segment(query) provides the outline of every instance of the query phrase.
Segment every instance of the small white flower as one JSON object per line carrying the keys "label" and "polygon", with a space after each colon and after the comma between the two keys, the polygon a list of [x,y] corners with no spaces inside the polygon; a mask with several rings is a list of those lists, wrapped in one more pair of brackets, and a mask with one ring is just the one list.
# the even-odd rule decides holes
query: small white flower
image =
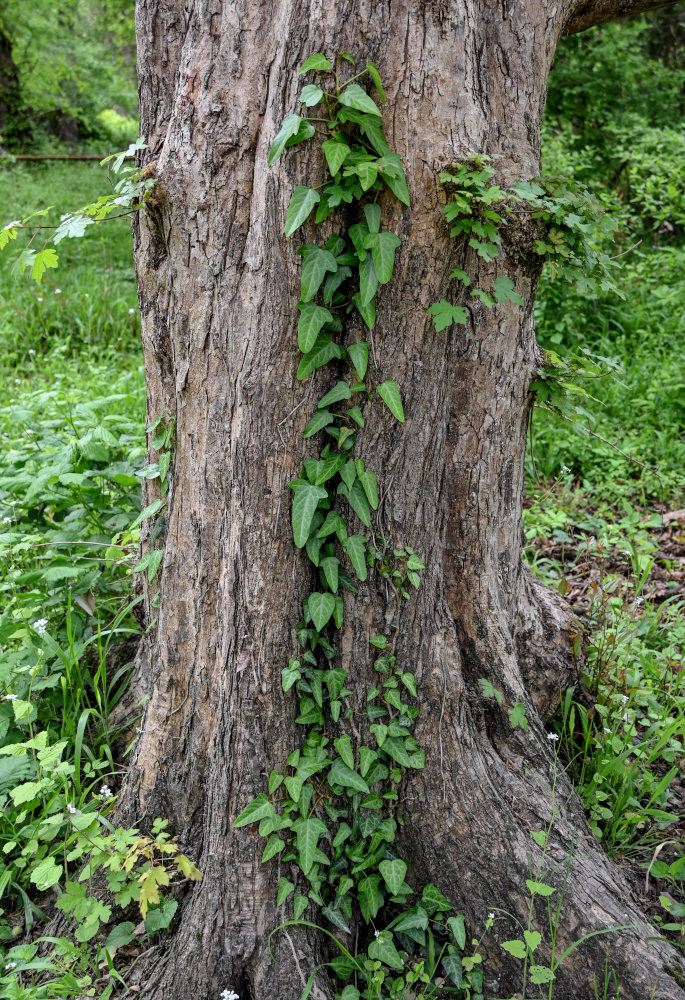
{"label": "small white flower", "polygon": [[29,355],[35,355],[35,353],[36,353],[34,349],[29,349],[28,352]]}
{"label": "small white flower", "polygon": [[85,293],[85,297],[88,298],[89,298],[89,293]]}
{"label": "small white flower", "polygon": [[33,627],[36,632],[41,636],[45,636],[47,631],[48,620],[44,618],[40,618],[33,623]]}
{"label": "small white flower", "polygon": [[378,939],[380,935],[379,931],[377,930],[375,930],[374,933],[375,938]]}
{"label": "small white flower", "polygon": [[624,694],[624,695],[621,696],[621,699],[623,703],[624,704],[628,702],[628,696]]}
{"label": "small white flower", "polygon": [[17,699],[18,695],[11,693],[5,695],[5,699],[7,702],[7,700],[11,701]]}
{"label": "small white flower", "polygon": [[488,915],[488,919],[490,920],[494,920],[495,916],[494,912],[490,912]]}
{"label": "small white flower", "polygon": [[10,970],[16,968],[17,964],[17,963],[12,961],[5,964],[4,969],[6,970]]}
{"label": "small white flower", "polygon": [[21,385],[21,380],[19,378],[15,378],[15,380],[14,380],[16,384]]}
{"label": "small white flower", "polygon": [[547,739],[554,742],[558,741],[559,738],[558,734],[554,733],[548,733],[547,735]]}
{"label": "small white flower", "polygon": [[3,524],[7,524],[12,523],[12,518],[8,516],[4,517],[2,522]]}
{"label": "small white flower", "polygon": [[570,472],[569,466],[563,465],[561,469],[562,474],[566,474]]}
{"label": "small white flower", "polygon": [[33,435],[34,431],[32,429],[28,428],[27,428],[25,432],[28,436]]}
{"label": "small white flower", "polygon": [[104,785],[98,790],[100,795],[106,798],[112,797],[112,793],[108,786]]}
{"label": "small white flower", "polygon": [[15,506],[18,504],[18,500],[14,499],[16,500],[12,500],[9,502],[11,506]]}
{"label": "small white flower", "polygon": [[133,314],[135,313],[135,309],[133,308],[129,308],[128,312],[132,315]]}
{"label": "small white flower", "polygon": [[612,733],[611,732],[611,729],[607,727],[604,727],[604,732],[608,734]]}
{"label": "small white flower", "polygon": [[56,288],[55,290],[55,294],[61,294],[61,290],[60,288]]}
{"label": "small white flower", "polygon": [[220,1000],[239,1000],[238,994],[231,990],[225,989],[220,995]]}
{"label": "small white flower", "polygon": [[43,301],[43,297],[39,296],[37,296],[37,300],[38,302],[42,302]]}
{"label": "small white flower", "polygon": [[79,811],[72,803],[68,803],[66,807],[66,808],[69,813],[73,815],[78,813]]}

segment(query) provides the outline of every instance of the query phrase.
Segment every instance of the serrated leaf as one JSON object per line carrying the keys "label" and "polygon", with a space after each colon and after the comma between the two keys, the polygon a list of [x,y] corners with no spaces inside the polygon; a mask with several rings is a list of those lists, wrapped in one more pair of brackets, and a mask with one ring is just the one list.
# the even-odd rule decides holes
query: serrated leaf
{"label": "serrated leaf", "polygon": [[313,84],[309,84],[304,87],[300,96],[300,102],[307,107],[312,107],[317,105],[324,98],[323,90],[319,87]]}
{"label": "serrated leaf", "polygon": [[460,269],[453,269],[450,274],[450,278],[456,278],[461,281],[464,285],[468,286],[471,284],[471,280],[467,273]]}
{"label": "serrated leaf", "polygon": [[324,487],[301,483],[294,488],[294,495],[291,515],[292,519],[293,535],[296,547],[302,548],[305,544],[309,535],[312,520],[319,501],[328,497],[328,493]]}
{"label": "serrated leaf", "polygon": [[352,83],[343,90],[339,96],[338,100],[344,106],[381,117],[381,113],[374,101],[369,96],[358,84]]}
{"label": "serrated leaf", "polygon": [[536,894],[546,897],[551,896],[556,891],[555,888],[541,882],[530,880],[526,880],[526,884],[532,896]]}
{"label": "serrated leaf", "polygon": [[495,688],[489,680],[485,678],[479,678],[479,683],[482,689],[484,697],[489,698],[494,698],[499,704],[503,704],[504,697],[503,692]]}
{"label": "serrated leaf", "polygon": [[554,980],[554,974],[550,968],[536,965],[531,965],[528,970],[531,983],[537,985],[546,984]]}
{"label": "serrated leaf", "polygon": [[346,158],[351,151],[349,146],[345,143],[341,141],[337,141],[333,139],[329,139],[322,143],[322,148],[327,161],[331,176],[335,177],[339,171]]}
{"label": "serrated leaf", "polygon": [[402,242],[393,232],[374,233],[370,232],[365,241],[367,247],[371,252],[376,275],[381,284],[387,283],[393,275],[395,252]]}
{"label": "serrated leaf", "polygon": [[353,366],[360,381],[363,381],[368,367],[368,343],[364,341],[352,344],[347,347],[347,351]]}
{"label": "serrated leaf", "polygon": [[377,390],[380,397],[386,404],[393,416],[400,422],[404,422],[404,412],[397,382],[390,380],[377,386]]}
{"label": "serrated leaf", "polygon": [[339,757],[334,762],[331,766],[328,773],[328,781],[331,785],[335,784],[368,794],[370,789],[365,780],[355,771],[351,768]]}
{"label": "serrated leaf", "polygon": [[343,381],[339,381],[320,401],[318,404],[319,409],[340,401],[350,399],[352,394],[349,385]]}
{"label": "serrated leaf", "polygon": [[268,165],[271,166],[280,156],[285,146],[287,140],[296,134],[300,126],[302,120],[299,115],[288,115],[283,121],[280,129],[271,145],[268,156]]}
{"label": "serrated leaf", "polygon": [[297,73],[302,74],[308,71],[313,70],[327,71],[332,68],[332,64],[322,53],[315,53],[308,57]]}
{"label": "serrated leaf", "polygon": [[497,278],[493,285],[492,291],[497,302],[502,303],[510,301],[519,306],[523,306],[523,300],[519,293],[514,290],[514,282],[508,277],[502,276]]}
{"label": "serrated leaf", "polygon": [[335,599],[333,595],[329,593],[312,592],[308,598],[308,609],[317,632],[321,632],[332,616],[335,609]]}
{"label": "serrated leaf", "polygon": [[453,306],[443,298],[440,302],[434,303],[427,309],[428,313],[434,317],[434,321],[436,332],[440,332],[453,323],[466,323],[468,316],[466,309],[461,306]]}
{"label": "serrated leaf", "polygon": [[522,729],[527,730],[528,726],[528,722],[525,710],[525,706],[520,702],[516,702],[513,707],[509,711],[509,717],[512,727],[520,726]]}
{"label": "serrated leaf", "polygon": [[286,216],[285,231],[286,238],[291,236],[306,220],[320,200],[319,192],[311,188],[299,185],[293,190]]}
{"label": "serrated leaf", "polygon": [[40,251],[36,252],[31,265],[30,275],[33,280],[40,282],[46,269],[51,268],[56,268],[58,265],[58,259],[57,252],[51,248],[47,248]]}
{"label": "serrated leaf", "polygon": [[392,860],[386,860],[379,863],[379,870],[391,895],[396,895],[400,890],[404,882],[407,869],[407,864],[399,858]]}

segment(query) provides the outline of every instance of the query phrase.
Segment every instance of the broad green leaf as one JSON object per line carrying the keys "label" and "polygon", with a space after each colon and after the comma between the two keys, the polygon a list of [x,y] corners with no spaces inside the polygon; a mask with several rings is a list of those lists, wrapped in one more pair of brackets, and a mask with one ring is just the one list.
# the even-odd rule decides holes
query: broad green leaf
{"label": "broad green leaf", "polygon": [[365,780],[355,771],[351,768],[339,757],[334,762],[330,768],[328,774],[328,781],[330,785],[338,785],[351,788],[356,791],[362,792],[365,794],[369,794],[369,787]]}
{"label": "broad green leaf", "polygon": [[448,976],[457,987],[461,984],[463,970],[461,958],[455,954],[449,953],[443,956],[442,960],[442,964]]}
{"label": "broad green leaf", "polygon": [[298,345],[303,354],[307,354],[313,349],[320,331],[325,323],[333,319],[332,314],[327,309],[311,302],[297,304],[301,314],[298,324]]}
{"label": "broad green leaf", "polygon": [[283,777],[277,770],[272,770],[270,773],[268,785],[268,794],[271,795],[276,791],[283,781]]}
{"label": "broad green leaf", "polygon": [[378,234],[380,228],[381,212],[379,204],[367,204],[364,208],[364,213],[370,234]]}
{"label": "broad green leaf", "polygon": [[294,495],[292,509],[292,525],[295,544],[299,549],[305,545],[309,534],[311,523],[319,501],[326,498],[328,494],[324,487],[302,483],[294,487]]}
{"label": "broad green leaf", "polygon": [[402,403],[397,382],[390,380],[377,386],[377,390],[380,397],[386,404],[395,418],[400,422],[404,422],[404,415]]}
{"label": "broad green leaf", "polygon": [[342,91],[338,99],[340,103],[346,107],[354,108],[363,112],[381,117],[381,113],[374,101],[369,96],[358,84],[352,83]]}
{"label": "broad green leaf", "polygon": [[341,911],[331,906],[322,907],[321,914],[335,926],[342,930],[346,933],[350,933],[350,930]]}
{"label": "broad green leaf", "polygon": [[450,278],[456,278],[461,281],[464,285],[468,286],[471,284],[471,280],[466,272],[460,269],[454,269],[450,274]]}
{"label": "broad green leaf", "polygon": [[347,347],[348,354],[359,379],[363,382],[368,366],[368,343],[364,341],[352,344]]}
{"label": "broad green leaf", "polygon": [[262,864],[266,862],[284,849],[286,845],[284,841],[274,833],[269,838],[265,847],[261,860]]}
{"label": "broad green leaf", "polygon": [[518,726],[525,730],[528,728],[528,722],[525,710],[525,706],[520,702],[516,702],[513,707],[509,711],[509,718],[511,724],[514,728]]}
{"label": "broad green leaf", "polygon": [[550,983],[555,979],[554,974],[550,968],[536,965],[531,965],[529,968],[529,974],[531,983],[538,985]]}
{"label": "broad green leaf", "polygon": [[538,894],[544,897],[550,896],[556,891],[555,888],[543,883],[531,880],[526,880],[526,884],[532,896]]}
{"label": "broad green leaf", "polygon": [[291,236],[306,220],[315,206],[320,200],[319,192],[308,187],[297,185],[293,191],[286,216],[285,231],[286,238]]}
{"label": "broad green leaf", "polygon": [[51,248],[47,248],[35,253],[31,267],[30,275],[33,280],[40,282],[44,273],[47,268],[56,268],[58,265],[58,257],[56,251]]}
{"label": "broad green leaf", "polygon": [[339,560],[333,556],[323,558],[320,562],[320,567],[323,573],[326,582],[333,594],[337,593],[338,587],[338,574]]}
{"label": "broad green leaf", "polygon": [[379,934],[378,938],[370,942],[368,949],[368,955],[370,959],[380,961],[397,971],[404,971],[404,964],[393,942],[392,935],[388,930],[384,930]]}
{"label": "broad green leaf", "polygon": [[438,333],[453,323],[466,323],[468,318],[467,310],[461,306],[453,306],[443,298],[440,302],[434,303],[427,309],[428,313],[434,317],[435,328]]}
{"label": "broad green leaf", "polygon": [[393,233],[388,231],[380,233],[370,232],[365,241],[367,247],[371,252],[376,275],[381,284],[387,283],[393,274],[395,251],[401,244],[401,240]]}
{"label": "broad green leaf", "polygon": [[39,891],[43,892],[57,884],[64,875],[64,868],[56,864],[54,856],[49,856],[31,870],[30,881],[34,883]]}
{"label": "broad green leaf", "polygon": [[295,145],[308,140],[315,134],[316,130],[313,124],[309,121],[305,119],[302,119],[297,132],[286,140],[285,147],[289,148]]}
{"label": "broad green leaf", "polygon": [[354,461],[349,461],[341,468],[340,473],[342,479],[349,491],[352,487],[356,478],[356,467]]}
{"label": "broad green leaf", "polygon": [[290,660],[288,667],[282,668],[281,673],[283,691],[286,692],[300,679],[302,675],[299,661],[295,660]]}
{"label": "broad green leaf", "polygon": [[300,126],[302,120],[300,116],[292,114],[288,116],[284,119],[280,129],[273,142],[270,148],[268,156],[268,165],[271,166],[280,156],[285,146],[287,140],[296,134]]}
{"label": "broad green leaf", "polygon": [[345,497],[354,511],[366,527],[370,527],[370,510],[368,501],[363,486],[359,480],[355,479],[350,490],[343,482],[338,487],[337,493]]}
{"label": "broad green leaf", "polygon": [[441,894],[433,884],[429,883],[423,890],[421,902],[422,906],[431,913],[437,911],[446,912],[452,909],[451,905],[444,895]]}
{"label": "broad green leaf", "polygon": [[343,546],[349,557],[356,574],[360,581],[366,580],[367,576],[367,567],[365,555],[366,551],[366,538],[361,535],[351,535],[345,539]]}
{"label": "broad green leaf", "polygon": [[296,835],[296,848],[300,855],[301,867],[304,875],[308,875],[314,863],[319,839],[327,832],[326,824],[318,818],[302,818],[293,823],[293,830]]}
{"label": "broad green leaf", "polygon": [[364,421],[363,417],[362,412],[359,406],[356,405],[347,410],[348,416],[355,421],[356,424],[362,428],[364,427]]}
{"label": "broad green leaf", "polygon": [[340,381],[319,401],[318,408],[321,409],[342,400],[347,400],[351,398],[351,391],[347,382]]}
{"label": "broad green leaf", "polygon": [[413,930],[423,930],[427,929],[429,920],[427,911],[420,906],[416,906],[410,910],[400,915],[392,924],[393,930],[397,932],[405,932]]}
{"label": "broad green leaf", "polygon": [[302,74],[308,71],[313,70],[327,71],[332,69],[332,63],[323,55],[319,53],[314,53],[306,59],[304,63],[300,68],[298,72]]}
{"label": "broad green leaf", "polygon": [[519,293],[514,290],[514,282],[508,277],[501,276],[497,278],[493,285],[493,294],[498,303],[502,303],[510,301],[519,306],[523,306],[523,300]]}
{"label": "broad green leaf", "polygon": [[303,438],[308,438],[319,432],[319,431],[333,422],[335,418],[328,410],[319,410],[308,423],[303,434]]}
{"label": "broad green leaf", "polygon": [[277,905],[282,905],[293,891],[295,887],[293,883],[283,877],[280,878],[277,900]]}
{"label": "broad green leaf", "polygon": [[[328,272],[336,273],[338,266],[336,259],[329,251],[312,244],[306,244],[297,250],[298,255],[302,256],[301,291],[301,302],[308,302],[315,296]],[[329,313],[329,319],[334,319]]]}
{"label": "broad green leaf", "polygon": [[359,179],[363,191],[367,191],[374,183],[377,177],[377,169],[375,163],[369,160],[365,160],[345,169],[345,175],[355,172]]}
{"label": "broad green leaf", "polygon": [[469,241],[469,246],[473,249],[475,249],[478,255],[487,262],[489,262],[497,258],[499,254],[499,247],[497,244],[487,241],[481,242],[473,236]]}
{"label": "broad green leaf", "polygon": [[308,107],[316,106],[322,100],[324,95],[321,88],[312,84],[304,86],[300,96],[300,102]]}
{"label": "broad green leaf", "polygon": [[531,953],[534,952],[541,942],[541,934],[537,931],[524,930],[523,935],[527,946]]}
{"label": "broad green leaf", "polygon": [[300,895],[299,894],[294,896],[293,905],[293,911],[294,919],[297,920],[301,917],[309,903],[309,899],[308,896]]}
{"label": "broad green leaf", "polygon": [[302,358],[297,370],[297,380],[303,380],[315,370],[335,358],[340,359],[344,357],[344,350],[331,339],[330,335],[324,332],[319,335],[311,351]]}
{"label": "broad green leaf", "polygon": [[233,823],[234,829],[247,825],[250,825],[273,813],[274,807],[269,801],[265,793],[262,793],[250,802]]}
{"label": "broad green leaf", "polygon": [[335,177],[339,171],[344,161],[351,151],[349,146],[345,143],[341,141],[337,141],[333,139],[329,139],[322,143],[322,148],[328,164],[331,176]]}
{"label": "broad green leaf", "polygon": [[376,64],[371,61],[367,61],[366,65],[366,69],[369,73],[377,90],[381,104],[384,104],[386,100],[380,76]]}
{"label": "broad green leaf", "polygon": [[397,894],[403,884],[407,869],[407,864],[400,859],[380,861],[379,869],[388,889],[393,896]]}
{"label": "broad green leaf", "polygon": [[321,632],[330,619],[335,609],[335,599],[332,594],[327,593],[313,592],[308,596],[308,606],[311,617],[317,632]]}
{"label": "broad green leaf", "polygon": [[360,1000],[361,995],[358,989],[351,985],[347,985],[340,996],[340,1000]]}
{"label": "broad green leaf", "polygon": [[349,769],[354,769],[355,766],[354,753],[351,746],[351,740],[350,735],[346,734],[334,740],[334,745],[340,756]]}
{"label": "broad green leaf", "polygon": [[395,196],[405,205],[410,206],[410,198],[405,174],[398,154],[390,152],[384,152],[380,159],[376,161],[376,165],[377,169]]}
{"label": "broad green leaf", "polygon": [[457,946],[463,950],[466,943],[466,938],[465,919],[463,915],[459,915],[447,918],[447,924],[450,931]]}
{"label": "broad green leaf", "polygon": [[316,484],[320,486],[331,478],[344,466],[347,460],[346,456],[339,453],[335,452],[319,463],[317,471]]}
{"label": "broad green leaf", "polygon": [[135,924],[129,920],[118,924],[111,930],[105,942],[105,947],[108,952],[112,953],[118,949],[125,946],[135,940],[136,935],[134,934]]}
{"label": "broad green leaf", "polygon": [[376,293],[379,283],[374,264],[372,255],[369,251],[359,265],[359,275],[360,289],[359,294],[361,303],[365,308],[372,301]]}
{"label": "broad green leaf", "polygon": [[346,279],[353,275],[349,266],[339,266],[336,272],[327,275],[324,285],[323,298],[325,303],[329,304],[332,300],[336,292]]}
{"label": "broad green leaf", "polygon": [[367,923],[374,919],[377,915],[382,901],[382,895],[379,891],[380,875],[367,876],[360,880],[357,889],[357,895],[364,919]]}
{"label": "broad green leaf", "polygon": [[378,507],[379,501],[377,490],[377,484],[376,473],[372,471],[358,471],[357,475],[363,487],[370,505],[375,511]]}
{"label": "broad green leaf", "polygon": [[520,940],[509,940],[501,943],[501,946],[509,953],[515,957],[522,959],[525,959],[527,952],[526,946],[524,942]]}

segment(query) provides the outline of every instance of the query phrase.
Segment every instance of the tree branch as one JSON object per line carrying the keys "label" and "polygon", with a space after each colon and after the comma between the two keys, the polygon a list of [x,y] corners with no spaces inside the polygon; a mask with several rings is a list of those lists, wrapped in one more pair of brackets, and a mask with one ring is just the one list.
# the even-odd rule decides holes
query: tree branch
{"label": "tree branch", "polygon": [[635,14],[676,4],[677,0],[581,0],[575,5],[562,33],[566,35],[579,32],[598,24]]}

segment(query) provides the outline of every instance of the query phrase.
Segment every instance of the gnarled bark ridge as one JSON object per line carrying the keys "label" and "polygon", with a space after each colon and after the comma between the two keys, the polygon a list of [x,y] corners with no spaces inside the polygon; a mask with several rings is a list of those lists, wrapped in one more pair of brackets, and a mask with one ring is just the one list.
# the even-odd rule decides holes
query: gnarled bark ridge
{"label": "gnarled bark ridge", "polygon": [[[308,1],[137,0],[142,122],[160,185],[137,223],[136,250],[150,416],[173,414],[177,427],[156,634],[150,653],[150,701],[120,810],[128,819],[166,815],[205,876],[187,895],[176,934],[147,971],[141,996],[209,1000],[229,985],[244,1000],[296,1000],[323,946],[314,933],[278,935],[276,965],[267,954],[267,934],[284,916],[275,906],[278,860],[260,865],[262,843],[254,832],[230,824],[297,743],[294,699],[281,693],[280,670],[295,649],[294,630],[310,572],[289,538],[289,485],[307,452],[301,433],[332,372],[316,372],[313,388],[296,382],[297,241],[281,236],[291,187],[324,178],[318,152],[293,150],[270,170],[266,154],[282,118],[296,108],[299,66],[313,50],[374,59],[387,86],[386,132],[407,171],[413,206],[383,205],[402,241],[392,281],[382,292],[371,342],[375,380],[394,378],[401,386],[407,420],[403,426],[381,416],[363,432],[362,454],[383,488],[376,528],[396,544],[411,544],[427,565],[419,596],[403,610],[397,652],[417,672],[422,710],[417,734],[427,754],[427,769],[405,782],[403,850],[414,887],[433,881],[477,931],[494,905],[524,915],[526,879],[540,852],[532,837],[550,815],[555,766],[542,723],[572,666],[565,608],[531,581],[521,564],[521,515],[528,388],[537,364],[533,311],[538,274],[525,225],[505,229],[503,255],[490,265],[467,262],[484,280],[509,275],[526,304],[474,310],[470,323],[436,333],[426,308],[450,292],[449,272],[457,265],[440,212],[445,198],[437,174],[451,162],[479,152],[494,156],[504,184],[540,173],[539,133],[547,76],[560,33],[586,21],[592,6],[568,0],[487,3],[477,0],[312,3]],[[556,1000],[591,998],[593,970],[602,975],[606,945],[626,1000],[683,1000],[685,993],[667,970],[678,961],[670,946],[653,941],[621,875],[590,836],[578,801],[563,774],[556,777],[558,811],[547,876],[558,887],[573,843],[557,953],[578,937],[617,924],[637,925],[618,937],[594,937],[571,955],[556,979]],[[367,639],[384,626],[385,596],[373,582],[348,602],[340,656],[360,694],[372,683]],[[500,924],[483,942],[488,997],[520,989],[520,974],[495,940],[515,936],[515,927]],[[482,699],[481,676],[527,707],[530,730],[512,730],[504,711]],[[333,996],[324,976],[312,996]],[[596,18],[604,17],[610,4],[596,0]]]}

